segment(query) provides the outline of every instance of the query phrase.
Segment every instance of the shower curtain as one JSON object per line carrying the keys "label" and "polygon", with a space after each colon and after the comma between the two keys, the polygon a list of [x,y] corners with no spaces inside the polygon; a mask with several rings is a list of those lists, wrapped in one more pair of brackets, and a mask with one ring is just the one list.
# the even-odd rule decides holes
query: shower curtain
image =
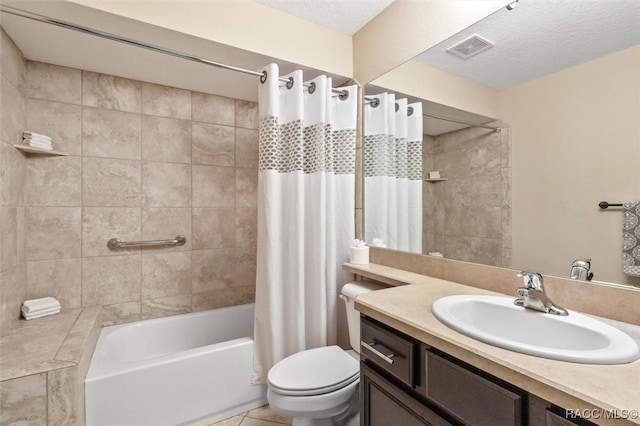
{"label": "shower curtain", "polygon": [[350,276],[341,269],[341,264],[348,259],[349,247],[354,237],[355,146],[357,103],[357,86],[341,87],[349,92],[348,99],[342,100],[331,92],[332,79],[322,75],[312,80],[313,88],[304,87],[302,71],[297,71],[285,76],[292,84],[281,83],[277,64],[266,66],[267,78],[259,87],[260,130],[259,144],[258,219],[258,240],[254,337],[255,341],[253,383],[267,383],[266,375],[273,365],[287,356],[306,349],[335,344],[337,339],[337,315],[339,290]]}
{"label": "shower curtain", "polygon": [[365,179],[365,240],[370,243],[377,238],[388,248],[422,253],[422,146],[423,130],[422,103],[408,104],[407,99],[396,99],[394,94],[383,93],[372,98],[379,99],[378,105],[367,102],[365,106],[365,134],[364,147]]}

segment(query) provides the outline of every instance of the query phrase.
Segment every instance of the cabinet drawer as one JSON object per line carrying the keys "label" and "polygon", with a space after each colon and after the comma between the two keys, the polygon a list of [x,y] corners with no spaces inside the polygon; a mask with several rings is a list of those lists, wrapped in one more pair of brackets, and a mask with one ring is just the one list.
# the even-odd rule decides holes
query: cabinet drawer
{"label": "cabinet drawer", "polygon": [[388,372],[399,380],[413,388],[415,385],[415,356],[417,349],[417,343],[409,339],[383,327],[368,318],[363,318],[361,322],[361,355],[363,359],[368,361]]}
{"label": "cabinet drawer", "polygon": [[522,426],[523,406],[523,397],[502,386],[476,374],[465,368],[449,361],[430,351],[426,351],[426,379],[425,386],[428,398],[450,412],[467,425],[490,426]]}

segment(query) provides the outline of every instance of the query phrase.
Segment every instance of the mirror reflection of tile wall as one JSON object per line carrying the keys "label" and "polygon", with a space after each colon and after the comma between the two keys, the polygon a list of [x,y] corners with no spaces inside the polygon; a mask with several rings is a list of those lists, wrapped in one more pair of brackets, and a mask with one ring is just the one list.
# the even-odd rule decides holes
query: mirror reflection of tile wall
{"label": "mirror reflection of tile wall", "polygon": [[483,128],[469,128],[435,136],[423,136],[423,176],[428,178],[428,172],[437,170],[446,181],[434,182],[423,181],[423,253],[440,252],[447,258],[495,266],[511,267],[511,172],[510,133],[507,128],[497,133]]}

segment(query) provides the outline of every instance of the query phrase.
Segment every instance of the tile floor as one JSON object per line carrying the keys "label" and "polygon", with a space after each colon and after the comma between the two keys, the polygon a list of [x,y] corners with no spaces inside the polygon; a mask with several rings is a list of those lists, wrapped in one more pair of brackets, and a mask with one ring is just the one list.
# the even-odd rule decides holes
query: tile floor
{"label": "tile floor", "polygon": [[292,425],[291,420],[292,419],[280,416],[272,412],[268,405],[255,409],[243,414],[235,416],[225,420],[215,423],[212,426],[273,426]]}

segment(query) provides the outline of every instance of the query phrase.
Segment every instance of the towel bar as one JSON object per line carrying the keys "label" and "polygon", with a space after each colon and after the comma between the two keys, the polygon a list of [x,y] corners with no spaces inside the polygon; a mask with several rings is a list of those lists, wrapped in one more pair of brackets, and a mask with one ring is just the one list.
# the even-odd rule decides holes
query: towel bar
{"label": "towel bar", "polygon": [[142,247],[165,246],[171,246],[176,245],[181,246],[186,243],[186,237],[179,235],[175,239],[169,240],[159,240],[137,241],[122,241],[117,238],[113,238],[108,241],[107,246],[113,250],[122,248],[133,247]]}
{"label": "towel bar", "polygon": [[621,207],[624,205],[621,203],[608,203],[607,201],[603,201],[598,204],[601,209],[606,209],[609,207]]}

